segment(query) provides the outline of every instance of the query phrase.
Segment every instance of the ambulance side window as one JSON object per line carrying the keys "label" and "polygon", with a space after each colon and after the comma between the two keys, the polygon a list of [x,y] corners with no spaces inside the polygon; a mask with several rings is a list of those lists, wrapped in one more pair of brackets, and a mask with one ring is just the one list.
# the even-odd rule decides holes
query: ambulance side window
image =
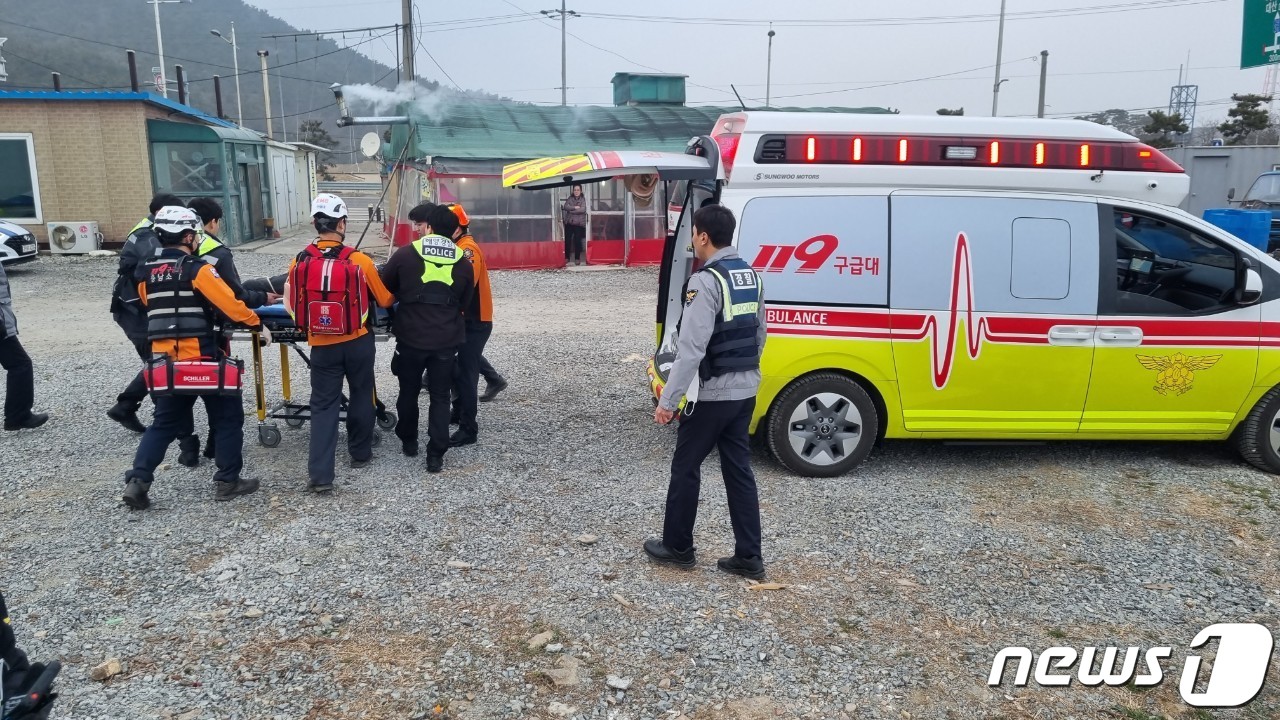
{"label": "ambulance side window", "polygon": [[1100,306],[1102,313],[1152,315],[1193,315],[1211,313],[1234,307],[1232,300],[1236,285],[1237,254],[1229,248],[1193,231],[1154,216],[1116,207],[1113,212],[1114,244],[1114,259],[1109,269],[1114,272],[1113,293],[1109,298],[1104,291]]}
{"label": "ambulance side window", "polygon": [[1019,217],[1013,220],[1011,237],[1012,243],[1011,259],[1010,290],[1013,298],[1059,300],[1068,297],[1070,286],[1071,264],[1071,225],[1064,220],[1056,219]]}

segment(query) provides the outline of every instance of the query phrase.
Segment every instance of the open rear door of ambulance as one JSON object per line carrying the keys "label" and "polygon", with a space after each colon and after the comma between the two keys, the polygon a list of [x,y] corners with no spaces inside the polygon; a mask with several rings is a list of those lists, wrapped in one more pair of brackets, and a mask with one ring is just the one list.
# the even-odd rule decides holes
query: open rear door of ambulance
{"label": "open rear door of ambulance", "polygon": [[633,194],[653,193],[652,202],[669,203],[673,197],[681,201],[678,216],[671,209],[670,218],[679,217],[668,230],[664,247],[657,302],[657,352],[650,368],[651,386],[659,393],[674,353],[673,329],[679,318],[683,289],[692,269],[692,212],[706,200],[718,200],[720,183],[726,178],[720,161],[720,147],[711,137],[702,136],[690,139],[684,153],[637,151],[608,151],[526,161],[504,166],[503,186],[534,190],[597,182],[632,176],[637,178],[628,188]]}

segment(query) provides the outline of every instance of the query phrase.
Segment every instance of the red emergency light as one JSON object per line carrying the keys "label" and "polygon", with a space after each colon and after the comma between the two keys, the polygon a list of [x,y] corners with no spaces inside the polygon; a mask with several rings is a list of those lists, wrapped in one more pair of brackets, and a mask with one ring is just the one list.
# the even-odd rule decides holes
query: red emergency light
{"label": "red emergency light", "polygon": [[1183,168],[1159,151],[1145,144],[1133,142],[925,136],[769,134],[762,137],[756,149],[755,161],[760,164],[846,164],[936,166],[940,167],[973,166],[1009,168],[1064,169],[1172,173],[1182,173]]}

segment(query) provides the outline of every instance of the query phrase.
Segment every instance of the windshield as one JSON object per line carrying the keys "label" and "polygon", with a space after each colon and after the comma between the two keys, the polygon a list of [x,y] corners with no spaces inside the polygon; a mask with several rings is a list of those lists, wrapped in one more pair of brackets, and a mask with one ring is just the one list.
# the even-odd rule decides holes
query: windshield
{"label": "windshield", "polygon": [[1263,174],[1257,179],[1244,198],[1245,201],[1254,201],[1280,204],[1280,174]]}

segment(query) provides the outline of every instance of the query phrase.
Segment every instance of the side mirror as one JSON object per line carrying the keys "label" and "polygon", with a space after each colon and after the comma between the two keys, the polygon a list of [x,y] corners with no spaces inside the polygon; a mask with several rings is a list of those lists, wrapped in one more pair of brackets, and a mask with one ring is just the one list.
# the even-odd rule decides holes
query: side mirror
{"label": "side mirror", "polygon": [[1227,200],[1234,200],[1236,193],[1236,188],[1230,188],[1227,193]]}
{"label": "side mirror", "polygon": [[1245,279],[1244,286],[1239,295],[1238,305],[1250,305],[1259,301],[1262,295],[1263,285],[1262,280],[1258,272],[1251,268],[1245,269]]}

